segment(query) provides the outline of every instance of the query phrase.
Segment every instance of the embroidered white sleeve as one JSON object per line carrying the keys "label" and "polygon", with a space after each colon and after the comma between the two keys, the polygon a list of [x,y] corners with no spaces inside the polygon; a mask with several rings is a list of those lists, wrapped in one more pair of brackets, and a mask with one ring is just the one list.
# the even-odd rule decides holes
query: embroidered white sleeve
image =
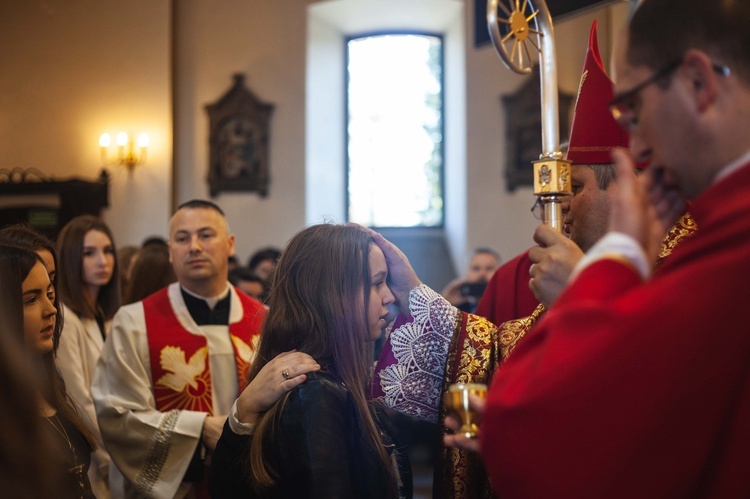
{"label": "embroidered white sleeve", "polygon": [[437,423],[441,401],[441,394],[448,352],[457,320],[458,310],[440,295],[425,285],[421,285],[409,293],[409,306],[413,321],[405,324],[391,332],[390,339],[396,363],[387,367],[380,373],[381,387],[385,395],[385,404],[407,415]]}

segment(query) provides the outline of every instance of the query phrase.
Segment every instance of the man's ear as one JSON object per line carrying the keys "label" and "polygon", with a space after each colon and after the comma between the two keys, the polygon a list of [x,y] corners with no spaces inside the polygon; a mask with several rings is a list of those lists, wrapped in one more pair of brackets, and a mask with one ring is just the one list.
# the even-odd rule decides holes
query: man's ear
{"label": "man's ear", "polygon": [[721,76],[715,72],[713,66],[713,62],[707,54],[699,50],[691,49],[686,52],[683,59],[686,74],[690,81],[691,86],[690,88],[698,110],[702,112],[711,106],[718,97],[719,87],[718,78]]}

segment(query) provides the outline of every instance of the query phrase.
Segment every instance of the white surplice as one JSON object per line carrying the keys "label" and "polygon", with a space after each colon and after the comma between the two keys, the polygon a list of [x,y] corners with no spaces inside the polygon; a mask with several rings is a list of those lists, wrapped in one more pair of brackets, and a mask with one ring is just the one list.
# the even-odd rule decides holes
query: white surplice
{"label": "white surplice", "polygon": [[[200,440],[206,413],[186,410],[158,411],[153,392],[148,341],[143,304],[139,302],[122,307],[116,314],[95,373],[92,390],[101,432],[112,459],[121,473],[122,477],[111,477],[112,498],[135,497],[182,498],[190,491],[191,484],[181,482]],[[227,326],[198,326],[191,317],[183,299],[178,282],[169,286],[168,295],[171,306],[181,325],[192,334],[206,337],[208,349],[213,391],[212,396],[214,415],[226,416],[238,394],[238,384],[235,355]],[[230,285],[230,324],[240,321],[243,315],[243,307],[234,289]]]}

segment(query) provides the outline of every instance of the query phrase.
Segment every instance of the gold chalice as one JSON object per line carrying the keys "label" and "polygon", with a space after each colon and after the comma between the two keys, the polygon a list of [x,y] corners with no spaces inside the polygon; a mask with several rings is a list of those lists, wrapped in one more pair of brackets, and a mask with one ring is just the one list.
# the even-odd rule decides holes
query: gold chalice
{"label": "gold chalice", "polygon": [[470,407],[469,400],[469,394],[474,394],[482,398],[486,398],[487,392],[487,385],[476,383],[459,383],[450,386],[445,396],[445,403],[449,412],[458,418],[462,425],[456,432],[469,438],[477,438],[479,429],[476,422],[477,416],[474,410]]}

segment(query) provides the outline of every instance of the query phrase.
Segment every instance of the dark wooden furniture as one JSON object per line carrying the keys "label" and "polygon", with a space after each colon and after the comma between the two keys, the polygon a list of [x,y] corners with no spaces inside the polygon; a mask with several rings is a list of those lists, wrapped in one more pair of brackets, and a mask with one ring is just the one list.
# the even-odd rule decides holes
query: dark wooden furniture
{"label": "dark wooden furniture", "polygon": [[71,219],[79,215],[88,214],[100,216],[103,208],[109,206],[109,175],[104,169],[96,180],[90,181],[78,178],[72,178],[60,180],[45,175],[37,169],[6,169],[0,168],[0,227],[18,223],[25,223],[38,230],[54,240],[61,229]]}

